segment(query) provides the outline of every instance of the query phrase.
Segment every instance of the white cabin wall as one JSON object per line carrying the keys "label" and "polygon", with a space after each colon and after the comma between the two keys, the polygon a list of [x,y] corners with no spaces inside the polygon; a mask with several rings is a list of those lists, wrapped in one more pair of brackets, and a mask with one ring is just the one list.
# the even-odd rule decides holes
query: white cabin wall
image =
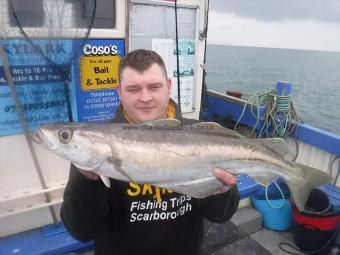
{"label": "white cabin wall", "polygon": [[[64,188],[68,178],[70,163],[52,154],[41,147],[36,145],[34,147],[43,175],[46,185],[50,192],[51,202],[47,203],[42,187],[27,144],[24,135],[14,135],[8,136],[0,137],[0,232],[0,237],[26,230],[39,227],[53,222],[51,215],[47,206],[50,204],[60,204]],[[60,206],[55,206],[56,215],[59,217],[59,210]]]}
{"label": "white cabin wall", "polygon": [[[25,139],[24,135],[15,135],[11,136],[5,136],[0,138],[0,193],[13,191],[14,190],[28,188],[34,186],[40,186],[38,175],[33,162],[32,157]],[[47,184],[51,184],[55,182],[59,182],[67,179],[68,178],[67,174],[70,163],[45,150],[40,146],[35,144],[34,147],[38,160],[43,171],[44,178]]]}
{"label": "white cabin wall", "polygon": [[[334,159],[336,155],[330,153],[308,144],[297,140],[298,148],[298,156],[296,162],[321,170],[332,175],[334,179],[338,170],[338,160],[332,165],[332,169],[330,169],[330,162]],[[296,144],[295,139],[291,138],[286,138],[286,141],[291,152],[295,155],[296,151]],[[338,178],[336,185],[339,186],[340,182]]]}

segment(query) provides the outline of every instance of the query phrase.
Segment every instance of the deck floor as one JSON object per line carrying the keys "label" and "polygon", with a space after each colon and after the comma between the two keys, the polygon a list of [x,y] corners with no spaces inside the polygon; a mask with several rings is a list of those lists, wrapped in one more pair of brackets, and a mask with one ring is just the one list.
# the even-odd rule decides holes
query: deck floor
{"label": "deck floor", "polygon": [[270,255],[271,253],[266,250],[262,245],[257,242],[248,234],[242,230],[231,221],[223,224],[212,223],[206,220],[205,225],[205,234],[200,255],[227,255],[242,254],[265,255]]}
{"label": "deck floor", "polygon": [[[261,230],[251,235],[251,238],[256,241],[259,245],[263,246],[270,254],[281,255],[287,255],[287,253],[281,250],[279,246],[280,243],[288,243],[295,247],[293,240],[293,233],[288,231],[282,232],[272,231],[265,228],[262,228]],[[291,249],[290,248],[285,246],[286,249],[293,252],[297,254],[304,254]]]}

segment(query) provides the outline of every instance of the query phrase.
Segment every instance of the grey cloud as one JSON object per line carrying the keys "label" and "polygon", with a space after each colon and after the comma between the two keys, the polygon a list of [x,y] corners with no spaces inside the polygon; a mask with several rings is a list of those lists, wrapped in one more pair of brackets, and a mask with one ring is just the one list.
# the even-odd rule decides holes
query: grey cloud
{"label": "grey cloud", "polygon": [[264,21],[280,21],[285,19],[304,20],[312,19],[315,20],[340,23],[340,0],[210,0],[210,10],[215,12],[230,13],[243,17],[249,17]]}

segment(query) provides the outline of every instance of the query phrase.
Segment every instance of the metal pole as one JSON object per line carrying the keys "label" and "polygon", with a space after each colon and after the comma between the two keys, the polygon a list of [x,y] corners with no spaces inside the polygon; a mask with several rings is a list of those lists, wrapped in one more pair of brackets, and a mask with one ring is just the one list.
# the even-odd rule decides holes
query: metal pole
{"label": "metal pole", "polygon": [[181,106],[180,89],[180,80],[179,63],[179,56],[178,39],[178,26],[177,9],[177,0],[175,0],[175,22],[176,40],[176,48],[177,72],[177,77],[178,99],[178,105],[181,112]]}

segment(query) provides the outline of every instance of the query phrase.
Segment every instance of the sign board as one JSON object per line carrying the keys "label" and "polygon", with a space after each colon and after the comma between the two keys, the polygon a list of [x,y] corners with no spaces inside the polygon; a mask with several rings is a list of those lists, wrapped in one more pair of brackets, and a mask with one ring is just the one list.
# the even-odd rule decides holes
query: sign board
{"label": "sign board", "polygon": [[[181,108],[183,113],[192,112],[194,107],[193,96],[194,85],[195,63],[195,44],[194,40],[186,40],[182,39],[178,41],[179,57],[179,62],[180,86]],[[171,39],[160,39],[156,38],[152,40],[152,49],[158,53],[163,59],[166,67],[169,78],[172,79],[172,84],[171,97],[174,101],[178,103],[178,87],[177,70],[176,47],[175,40]]]}
{"label": "sign board", "polygon": [[[4,49],[7,54],[21,109],[24,114],[25,120],[30,131],[34,131],[40,124],[55,122],[69,122],[68,117],[65,88],[67,85],[69,92],[69,99],[71,103],[73,120],[78,122],[93,121],[110,121],[114,116],[115,109],[119,103],[119,98],[116,91],[118,80],[117,67],[120,59],[125,53],[124,40],[105,40],[97,39],[88,41],[84,44],[82,40],[74,39],[62,39],[58,40],[40,39],[31,40],[34,45],[23,39],[8,39],[3,42]],[[15,105],[15,101],[11,96],[4,72],[4,69],[0,61],[0,136],[22,133]],[[36,47],[52,61],[47,61],[45,57],[36,51]],[[70,70],[66,77],[65,70]]]}
{"label": "sign board", "polygon": [[118,65],[121,57],[125,56],[125,49],[124,40],[100,40],[89,40],[83,47],[83,54],[80,58],[79,74],[76,78],[76,84],[80,84],[76,87],[77,109],[77,120],[81,122],[93,121],[97,122],[108,121],[113,120],[116,107],[120,104],[120,100],[116,88],[118,84]]}

